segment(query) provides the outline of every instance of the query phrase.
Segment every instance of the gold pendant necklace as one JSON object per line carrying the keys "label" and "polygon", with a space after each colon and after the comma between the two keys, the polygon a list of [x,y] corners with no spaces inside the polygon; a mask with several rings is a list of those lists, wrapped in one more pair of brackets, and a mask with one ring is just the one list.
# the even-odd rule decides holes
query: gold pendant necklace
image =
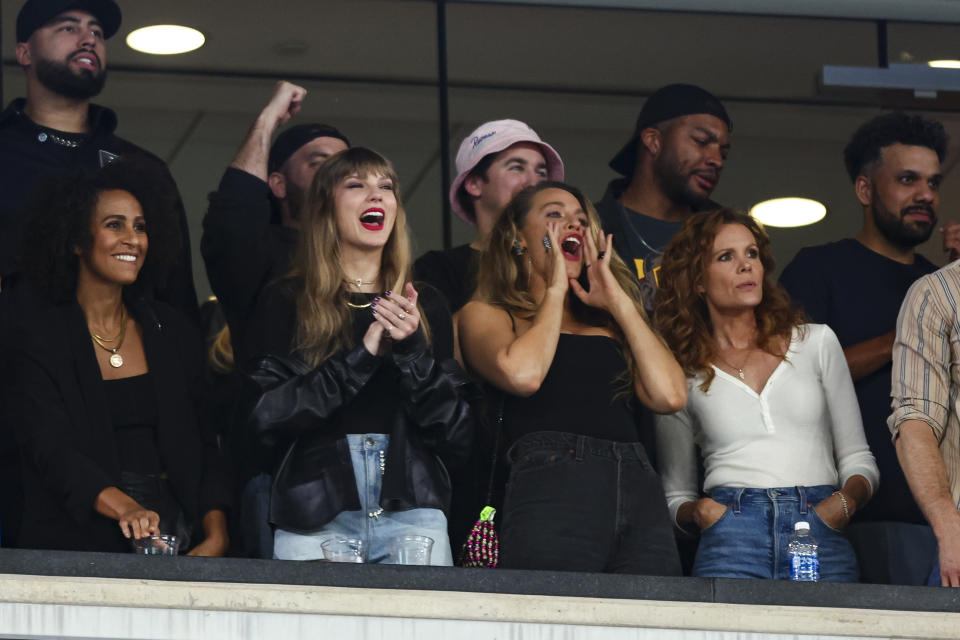
{"label": "gold pendant necklace", "polygon": [[[123,357],[119,352],[125,338],[126,326],[125,310],[121,306],[121,326],[120,333],[114,338],[106,339],[91,331],[91,336],[96,344],[105,350],[111,353],[109,360],[110,366],[114,368],[120,368],[124,363]],[[108,342],[116,342],[116,346],[112,347],[107,345]]]}
{"label": "gold pendant necklace", "polygon": [[745,382],[745,376],[743,368],[747,363],[752,355],[752,348],[748,353],[739,367],[733,365],[728,361],[717,353],[717,358],[730,369],[734,369],[738,372],[738,377]]}
{"label": "gold pendant necklace", "polygon": [[365,285],[374,285],[378,281],[366,281],[361,278],[346,278],[343,282],[357,286],[358,288]]}

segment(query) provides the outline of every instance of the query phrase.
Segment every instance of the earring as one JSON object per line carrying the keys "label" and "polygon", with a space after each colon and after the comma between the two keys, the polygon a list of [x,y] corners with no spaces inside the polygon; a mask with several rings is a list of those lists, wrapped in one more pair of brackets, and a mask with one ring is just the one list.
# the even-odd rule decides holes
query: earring
{"label": "earring", "polygon": [[522,256],[525,252],[526,248],[522,246],[516,238],[513,241],[511,248],[511,252],[514,256],[518,257]]}
{"label": "earring", "polygon": [[546,236],[543,236],[542,241],[544,247],[548,252],[552,249],[552,245],[550,239],[548,235],[544,235]]}

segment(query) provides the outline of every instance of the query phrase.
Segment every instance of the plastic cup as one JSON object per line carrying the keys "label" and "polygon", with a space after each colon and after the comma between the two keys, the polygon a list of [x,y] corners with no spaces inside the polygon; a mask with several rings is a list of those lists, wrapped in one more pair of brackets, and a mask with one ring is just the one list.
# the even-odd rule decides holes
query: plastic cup
{"label": "plastic cup", "polygon": [[354,538],[336,538],[322,542],[321,546],[325,559],[333,562],[362,563],[366,562],[367,547],[363,540]]}
{"label": "plastic cup", "polygon": [[390,539],[391,559],[394,564],[413,565],[430,565],[431,555],[434,540],[430,537],[419,535],[405,535]]}
{"label": "plastic cup", "polygon": [[132,540],[133,549],[135,554],[146,555],[156,555],[175,556],[178,554],[180,542],[177,536],[173,535],[154,535]]}

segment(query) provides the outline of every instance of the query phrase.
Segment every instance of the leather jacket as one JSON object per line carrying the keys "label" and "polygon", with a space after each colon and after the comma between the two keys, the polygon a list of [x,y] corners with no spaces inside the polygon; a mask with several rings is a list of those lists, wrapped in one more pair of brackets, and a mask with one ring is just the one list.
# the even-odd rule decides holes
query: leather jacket
{"label": "leather jacket", "polygon": [[428,348],[421,331],[393,344],[392,353],[386,356],[371,355],[361,343],[349,351],[335,354],[313,370],[295,355],[284,357],[269,356],[259,359],[251,376],[261,392],[251,412],[250,425],[262,444],[284,452],[274,473],[270,512],[271,522],[285,530],[308,532],[318,530],[344,510],[361,510],[347,439],[326,429],[336,411],[350,402],[381,367],[395,366],[404,394],[402,406],[396,406],[391,424],[365,425],[360,432],[390,433],[380,504],[385,511],[397,511],[425,507],[448,510],[452,488],[445,465],[458,465],[468,456],[475,425],[467,390],[468,380],[454,360],[438,362]]}

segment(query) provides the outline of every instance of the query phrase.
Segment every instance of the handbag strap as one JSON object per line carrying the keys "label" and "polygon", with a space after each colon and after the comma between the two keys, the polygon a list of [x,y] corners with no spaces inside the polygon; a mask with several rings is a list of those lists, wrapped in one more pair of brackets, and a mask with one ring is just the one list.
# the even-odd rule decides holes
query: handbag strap
{"label": "handbag strap", "polygon": [[493,494],[496,474],[499,457],[500,443],[503,426],[502,427],[505,397],[502,391],[499,395],[499,405],[494,428],[494,438],[492,458],[485,504],[490,505],[493,500]]}

